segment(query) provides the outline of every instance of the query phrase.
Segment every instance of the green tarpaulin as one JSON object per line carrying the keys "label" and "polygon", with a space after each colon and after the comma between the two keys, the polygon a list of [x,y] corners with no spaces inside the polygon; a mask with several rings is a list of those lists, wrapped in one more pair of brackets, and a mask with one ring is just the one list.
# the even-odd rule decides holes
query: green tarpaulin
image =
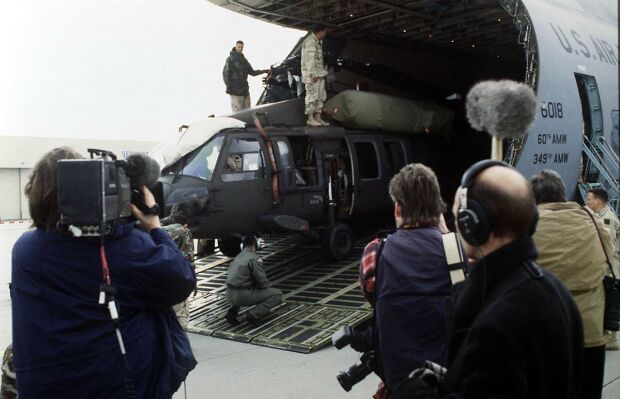
{"label": "green tarpaulin", "polygon": [[430,133],[443,135],[452,133],[452,124],[454,117],[453,111],[434,103],[422,101],[414,101],[398,97],[376,93],[351,90],[346,90],[329,99],[323,107],[330,112],[337,109],[336,113],[331,118],[350,128],[367,129],[376,129],[388,132],[401,133],[425,133],[426,128]]}

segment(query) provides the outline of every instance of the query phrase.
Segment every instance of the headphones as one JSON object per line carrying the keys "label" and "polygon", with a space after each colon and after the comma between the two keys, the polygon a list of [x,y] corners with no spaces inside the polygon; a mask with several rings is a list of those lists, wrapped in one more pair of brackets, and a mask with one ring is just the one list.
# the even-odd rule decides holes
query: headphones
{"label": "headphones", "polygon": [[[478,201],[468,198],[468,191],[473,185],[477,176],[483,171],[494,166],[500,166],[514,169],[505,162],[494,160],[483,160],[474,164],[466,170],[462,177],[461,182],[460,205],[457,214],[457,223],[459,231],[463,239],[469,244],[473,246],[480,246],[487,241],[493,228],[493,220],[489,217],[489,213]],[[536,209],[532,223],[528,235],[532,235],[535,231],[538,219],[538,213]]]}

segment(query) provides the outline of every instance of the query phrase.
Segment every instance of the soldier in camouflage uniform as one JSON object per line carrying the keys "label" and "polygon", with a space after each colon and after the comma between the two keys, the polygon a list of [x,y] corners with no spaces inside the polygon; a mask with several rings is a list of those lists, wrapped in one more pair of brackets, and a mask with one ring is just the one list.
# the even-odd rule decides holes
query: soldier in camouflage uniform
{"label": "soldier in camouflage uniform", "polygon": [[17,396],[17,391],[16,376],[14,368],[13,360],[12,343],[6,349],[3,356],[1,370],[2,368],[2,376],[0,388],[0,399],[15,399]]}
{"label": "soldier in camouflage uniform", "polygon": [[267,72],[270,70],[254,70],[243,54],[244,42],[239,40],[231,51],[229,56],[226,61],[223,71],[223,79],[226,86],[226,93],[230,95],[232,112],[235,112],[245,108],[249,108],[251,104],[247,79],[248,75],[256,76]]}
{"label": "soldier in camouflage uniform", "polygon": [[241,306],[256,306],[247,312],[245,320],[251,324],[255,324],[262,318],[271,312],[271,310],[282,302],[282,292],[274,288],[268,288],[269,283],[262,265],[262,261],[256,253],[256,238],[253,236],[246,236],[243,241],[244,248],[242,252],[236,256],[229,267],[227,278],[227,299],[232,304],[225,317],[228,322],[233,325],[239,324],[237,317],[239,310]]}
{"label": "soldier in camouflage uniform", "polygon": [[[187,227],[187,221],[186,216],[176,203],[172,208],[171,215],[161,220],[162,227],[171,237],[189,262],[193,264],[194,260],[194,246],[192,236],[190,231]],[[182,327],[186,329],[190,317],[188,300],[173,306],[173,308]]]}
{"label": "soldier in camouflage uniform", "polygon": [[325,83],[325,77],[328,73],[323,60],[322,40],[327,34],[326,27],[320,24],[315,26],[309,35],[305,39],[302,45],[301,56],[301,66],[302,80],[305,85],[305,113],[307,116],[307,125],[312,126],[326,126],[330,124],[321,119],[322,108],[326,98]]}

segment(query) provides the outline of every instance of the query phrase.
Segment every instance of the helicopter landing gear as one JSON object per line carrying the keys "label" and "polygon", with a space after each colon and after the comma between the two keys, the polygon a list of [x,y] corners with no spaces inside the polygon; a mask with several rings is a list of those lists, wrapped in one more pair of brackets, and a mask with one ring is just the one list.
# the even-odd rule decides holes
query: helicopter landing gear
{"label": "helicopter landing gear", "polygon": [[349,256],[353,248],[353,240],[351,228],[345,224],[341,223],[337,223],[330,225],[325,233],[323,244],[324,249],[334,258],[337,260],[343,260]]}
{"label": "helicopter landing gear", "polygon": [[197,246],[196,255],[199,256],[204,256],[212,254],[215,250],[215,240],[213,239],[198,239],[197,242]]}
{"label": "helicopter landing gear", "polygon": [[228,237],[226,238],[218,239],[218,245],[221,252],[226,256],[230,257],[234,257],[241,252],[241,238],[237,237]]}

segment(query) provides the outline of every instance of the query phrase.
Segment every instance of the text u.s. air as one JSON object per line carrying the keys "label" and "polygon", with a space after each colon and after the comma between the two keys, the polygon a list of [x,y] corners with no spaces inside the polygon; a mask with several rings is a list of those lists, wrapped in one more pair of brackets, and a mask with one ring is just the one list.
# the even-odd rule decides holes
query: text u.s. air
{"label": "text u.s. air", "polygon": [[[528,177],[546,168],[559,172],[572,199],[580,200],[589,187],[600,185],[608,190],[611,206],[618,210],[619,95],[618,86],[618,3],[614,0],[530,0],[397,2],[392,0],[311,1],[292,6],[267,0],[210,0],[217,5],[270,23],[300,29],[300,40],[286,59],[273,66],[264,81],[265,90],[254,107],[219,118],[211,118],[183,126],[180,137],[154,151],[163,167],[157,194],[168,212],[175,203],[188,209],[190,227],[196,238],[217,239],[224,255],[235,255],[242,235],[286,231],[308,234],[321,225],[326,250],[338,259],[347,256],[352,246],[350,222],[391,212],[388,182],[406,163],[423,162],[436,171],[445,201],[450,204],[463,170],[478,160],[489,157],[491,138],[487,133],[474,131],[466,122],[463,99],[473,84],[486,79],[513,79],[533,87],[538,100],[535,120],[523,138],[503,140],[503,159]],[[301,81],[300,60],[302,38],[317,22],[326,25],[329,32],[322,45],[328,74],[326,78],[327,100],[323,108],[330,126],[307,127],[304,112],[304,85]]]}

